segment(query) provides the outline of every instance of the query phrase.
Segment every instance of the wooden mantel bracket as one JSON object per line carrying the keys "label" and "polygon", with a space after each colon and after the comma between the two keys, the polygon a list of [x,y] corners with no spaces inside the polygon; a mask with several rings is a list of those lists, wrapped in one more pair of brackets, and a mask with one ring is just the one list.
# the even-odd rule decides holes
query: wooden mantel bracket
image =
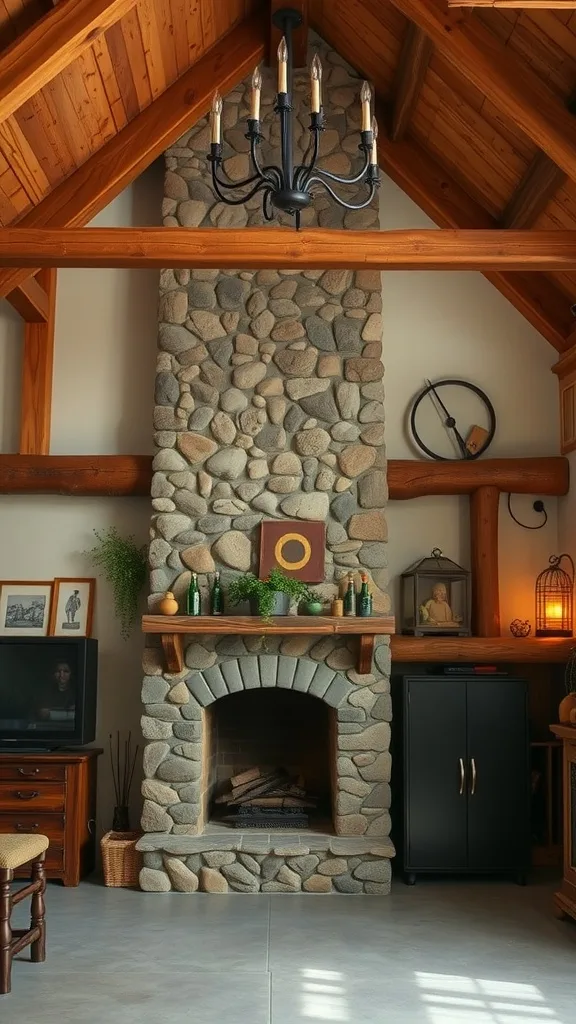
{"label": "wooden mantel bracket", "polygon": [[278,616],[267,621],[258,616],[177,616],[147,615],[142,618],[142,631],[147,634],[160,634],[167,667],[169,672],[180,672],[184,668],[183,635],[248,635],[264,637],[274,635],[338,635],[359,636],[359,646],[357,670],[360,675],[372,672],[372,660],[376,636],[391,635],[395,630],[395,618],[390,616],[357,617],[343,618],[320,616]]}

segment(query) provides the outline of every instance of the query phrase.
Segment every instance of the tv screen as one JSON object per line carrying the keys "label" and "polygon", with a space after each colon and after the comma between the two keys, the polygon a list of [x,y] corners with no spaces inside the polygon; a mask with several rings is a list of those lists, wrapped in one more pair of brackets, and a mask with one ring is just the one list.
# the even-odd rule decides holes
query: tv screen
{"label": "tv screen", "polygon": [[97,663],[97,640],[84,638],[24,638],[0,637],[0,743],[40,746],[81,745],[93,741],[95,734]]}

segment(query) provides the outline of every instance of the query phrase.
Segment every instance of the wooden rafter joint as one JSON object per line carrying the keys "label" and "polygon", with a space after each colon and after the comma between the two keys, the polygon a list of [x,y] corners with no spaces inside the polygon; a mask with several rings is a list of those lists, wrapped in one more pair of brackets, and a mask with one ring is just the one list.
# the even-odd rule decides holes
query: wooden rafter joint
{"label": "wooden rafter joint", "polygon": [[393,88],[392,122],[390,136],[393,141],[397,141],[403,137],[408,128],[422,88],[433,49],[432,43],[426,34],[413,23],[409,22],[404,40]]}
{"label": "wooden rafter joint", "polygon": [[448,0],[448,8],[476,8],[519,9],[530,11],[533,10],[548,10],[553,9],[566,11],[567,10],[576,9],[576,0]]}
{"label": "wooden rafter joint", "polygon": [[6,296],[7,299],[22,317],[26,323],[44,323],[49,320],[51,313],[51,305],[48,293],[40,283],[37,277],[30,277]]}

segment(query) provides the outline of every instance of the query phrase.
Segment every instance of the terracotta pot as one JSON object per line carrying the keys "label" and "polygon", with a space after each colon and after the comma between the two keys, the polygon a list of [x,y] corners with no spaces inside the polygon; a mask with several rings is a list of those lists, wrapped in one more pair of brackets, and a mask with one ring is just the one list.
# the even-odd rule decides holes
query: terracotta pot
{"label": "terracotta pot", "polygon": [[559,706],[559,722],[562,724],[573,724],[574,720],[571,716],[571,712],[576,710],[576,692],[571,692],[564,697]]}
{"label": "terracotta pot", "polygon": [[171,592],[166,592],[165,595],[159,603],[158,607],[160,614],[168,616],[178,614],[178,603]]}

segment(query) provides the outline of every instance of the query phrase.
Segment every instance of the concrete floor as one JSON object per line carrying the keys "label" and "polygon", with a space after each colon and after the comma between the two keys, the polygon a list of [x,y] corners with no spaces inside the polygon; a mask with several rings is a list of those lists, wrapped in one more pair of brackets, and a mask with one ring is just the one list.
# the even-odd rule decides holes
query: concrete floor
{"label": "concrete floor", "polygon": [[[509,882],[428,879],[411,888],[396,882],[390,898],[359,896],[169,895],[107,889],[89,882],[70,890],[51,883],[48,890],[48,961],[43,965],[30,965],[22,953],[13,966],[13,994],[0,998],[1,1024],[189,1024],[320,1024],[337,1021],[353,1024],[575,1024],[576,924],[557,921],[552,914],[551,884],[537,883],[522,889]],[[14,915],[22,921],[21,906]]]}

